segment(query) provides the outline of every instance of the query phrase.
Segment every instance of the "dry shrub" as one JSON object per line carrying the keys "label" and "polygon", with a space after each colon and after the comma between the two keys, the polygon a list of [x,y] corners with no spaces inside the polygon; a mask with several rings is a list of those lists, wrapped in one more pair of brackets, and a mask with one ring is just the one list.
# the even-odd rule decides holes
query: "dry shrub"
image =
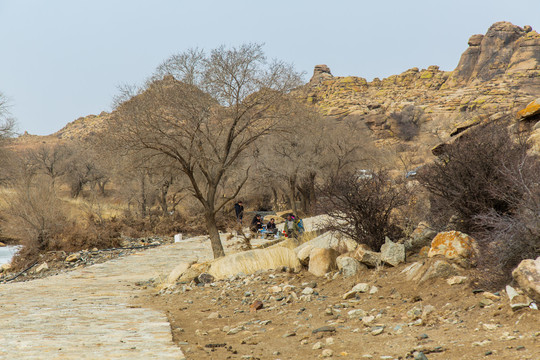
{"label": "dry shrub", "polygon": [[7,195],[6,223],[5,230],[8,235],[15,238],[21,239],[21,244],[26,247],[41,251],[48,250],[51,246],[51,242],[58,237],[67,223],[67,212],[65,206],[58,197],[54,188],[48,184],[42,183],[35,185],[25,182],[18,185],[11,194]]}
{"label": "dry shrub", "polygon": [[360,178],[354,174],[345,173],[328,181],[320,190],[321,194],[319,205],[324,213],[328,214],[333,219],[327,229],[340,232],[350,237],[359,243],[366,244],[377,252],[385,241],[385,237],[398,238],[402,236],[402,230],[398,224],[394,215],[396,209],[407,204],[408,200],[407,187],[391,182],[385,171],[379,171]]}
{"label": "dry shrub", "polygon": [[418,179],[431,194],[431,214],[441,227],[453,217],[453,226],[457,229],[473,235],[479,242],[481,255],[479,262],[479,285],[495,289],[510,281],[512,269],[523,259],[538,256],[540,249],[540,187],[538,180],[540,165],[539,159],[529,153],[529,145],[524,139],[513,137],[505,123],[491,123],[476,128],[452,144],[445,147],[444,152],[435,163],[425,167],[419,174]]}
{"label": "dry shrub", "polygon": [[72,209],[58,197],[55,188],[46,182],[41,182],[35,185],[30,182],[21,182],[6,199],[7,204],[5,224],[5,231],[8,236],[19,239],[22,248],[13,259],[12,264],[15,269],[20,269],[38,260],[41,254],[51,251],[62,251],[71,252],[85,249],[117,247],[120,243],[120,226],[115,219],[105,220],[95,215],[89,214],[86,221],[79,219],[73,220],[68,217]]}
{"label": "dry shrub", "polygon": [[390,114],[390,123],[391,127],[395,130],[398,137],[404,140],[409,141],[411,140],[419,134],[421,124],[425,122],[427,118],[422,108],[412,105],[407,105],[400,111],[394,112]]}

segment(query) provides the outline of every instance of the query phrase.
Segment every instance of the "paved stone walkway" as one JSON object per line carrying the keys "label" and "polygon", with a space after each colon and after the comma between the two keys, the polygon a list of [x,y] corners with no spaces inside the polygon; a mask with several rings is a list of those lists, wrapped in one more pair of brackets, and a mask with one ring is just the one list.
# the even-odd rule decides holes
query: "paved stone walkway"
{"label": "paved stone walkway", "polygon": [[165,315],[154,310],[131,307],[132,297],[142,294],[135,282],[161,276],[165,278],[179,262],[211,259],[210,241],[197,238],[175,244],[167,245],[59,275],[33,281],[0,285],[0,359],[185,359],[181,349],[173,344],[170,326]]}

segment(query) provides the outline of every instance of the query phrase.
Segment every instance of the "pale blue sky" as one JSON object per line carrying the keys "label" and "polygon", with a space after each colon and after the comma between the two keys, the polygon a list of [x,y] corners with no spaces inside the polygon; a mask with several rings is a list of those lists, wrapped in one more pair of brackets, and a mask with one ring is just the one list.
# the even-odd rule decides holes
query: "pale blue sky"
{"label": "pale blue sky", "polygon": [[11,101],[11,113],[17,120],[19,130],[41,135],[50,134],[79,117],[111,110],[112,99],[122,84],[140,84],[167,56],[194,47],[211,49],[221,45],[238,45],[248,42],[265,43],[265,54],[294,64],[298,70],[306,72],[305,81],[310,79],[315,64],[327,64],[336,76],[384,77],[402,72],[411,67],[426,68],[430,65],[438,65],[444,70],[454,70],[471,34],[484,34],[492,23],[505,20],[520,26],[529,25],[540,31],[540,0],[442,1],[383,1],[306,1],[263,1],[103,0],[0,0],[0,31],[1,35],[0,89]]}

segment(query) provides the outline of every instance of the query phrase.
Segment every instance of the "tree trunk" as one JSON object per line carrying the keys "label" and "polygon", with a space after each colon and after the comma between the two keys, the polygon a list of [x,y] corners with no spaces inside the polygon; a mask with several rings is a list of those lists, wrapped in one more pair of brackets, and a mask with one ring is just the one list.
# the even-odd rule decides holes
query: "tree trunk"
{"label": "tree trunk", "polygon": [[140,202],[140,206],[141,218],[145,218],[147,214],[147,198],[146,187],[145,174],[141,172],[140,183],[140,199],[139,204]]}
{"label": "tree trunk", "polygon": [[214,213],[212,211],[211,213],[207,212],[205,216],[206,220],[207,229],[209,234],[210,239],[214,258],[217,258],[225,256],[225,254],[220,238]]}
{"label": "tree trunk", "polygon": [[297,215],[296,198],[296,176],[289,178],[289,197],[290,207],[292,211],[295,215]]}

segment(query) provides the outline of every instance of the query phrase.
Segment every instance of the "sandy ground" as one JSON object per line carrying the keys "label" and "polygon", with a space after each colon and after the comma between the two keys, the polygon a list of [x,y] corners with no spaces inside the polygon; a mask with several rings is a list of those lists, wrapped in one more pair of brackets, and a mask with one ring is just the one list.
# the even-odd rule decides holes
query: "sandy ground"
{"label": "sandy ground", "polygon": [[[165,312],[171,324],[174,342],[180,346],[188,359],[314,359],[321,358],[366,359],[411,359],[421,351],[427,359],[540,359],[540,311],[527,308],[514,312],[510,308],[506,294],[501,292],[500,297],[473,291],[469,284],[449,285],[441,279],[419,285],[405,280],[401,272],[404,266],[365,271],[357,277],[345,279],[340,274],[333,278],[318,278],[307,272],[270,271],[207,284],[178,284],[174,289],[158,294],[157,289],[149,286],[145,295],[137,299],[137,306],[154,308]],[[343,295],[357,283],[367,283],[375,293],[360,293],[355,298],[344,300]],[[250,305],[257,301],[262,301],[262,309],[250,311]]]}

